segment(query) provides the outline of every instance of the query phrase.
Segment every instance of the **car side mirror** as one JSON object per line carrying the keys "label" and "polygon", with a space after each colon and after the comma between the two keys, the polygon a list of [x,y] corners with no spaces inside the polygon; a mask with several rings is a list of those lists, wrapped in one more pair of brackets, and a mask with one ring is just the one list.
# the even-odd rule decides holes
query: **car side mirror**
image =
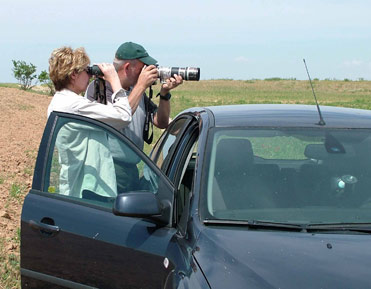
{"label": "car side mirror", "polygon": [[129,192],[120,194],[116,197],[115,202],[113,208],[113,212],[115,215],[133,217],[142,217],[146,218],[151,217],[157,217],[161,215],[162,209],[160,204],[154,193],[150,192]]}

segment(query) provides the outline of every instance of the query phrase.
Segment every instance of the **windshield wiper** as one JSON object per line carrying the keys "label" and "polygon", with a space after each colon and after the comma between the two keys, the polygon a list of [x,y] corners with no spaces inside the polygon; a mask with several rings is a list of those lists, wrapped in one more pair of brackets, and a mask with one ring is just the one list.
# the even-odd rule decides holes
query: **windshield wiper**
{"label": "windshield wiper", "polygon": [[243,220],[211,219],[206,219],[202,222],[206,225],[238,226],[245,226],[251,229],[260,229],[281,230],[303,232],[316,232],[320,231],[323,232],[327,231],[336,232],[350,232],[371,233],[371,223],[325,223],[307,224],[285,223],[264,221],[254,220]]}
{"label": "windshield wiper", "polygon": [[308,224],[305,226],[305,230],[309,232],[318,231],[345,231],[343,232],[349,231],[356,232],[371,233],[371,223],[331,223],[327,224]]}
{"label": "windshield wiper", "polygon": [[268,229],[279,230],[300,231],[305,230],[305,225],[289,223],[284,223],[264,221],[254,220],[246,220],[248,221],[241,220],[211,219],[206,219],[202,222],[206,225],[213,225],[236,226],[247,226],[248,228],[255,229]]}

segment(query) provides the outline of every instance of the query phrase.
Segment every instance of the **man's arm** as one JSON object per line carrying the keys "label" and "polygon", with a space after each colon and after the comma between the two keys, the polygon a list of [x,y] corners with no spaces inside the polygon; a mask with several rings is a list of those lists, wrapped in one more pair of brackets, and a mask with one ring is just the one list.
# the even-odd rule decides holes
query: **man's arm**
{"label": "man's arm", "polygon": [[160,101],[158,109],[154,117],[154,125],[159,128],[162,129],[167,127],[169,123],[170,111],[171,110],[170,105],[170,100],[167,100],[161,97],[165,97],[171,92],[169,91],[175,88],[179,85],[183,83],[183,80],[181,76],[175,75],[171,78],[166,80],[166,83],[163,84],[160,91]]}
{"label": "man's arm", "polygon": [[168,124],[169,124],[170,110],[170,101],[166,100],[160,99],[159,105],[157,110],[154,116],[154,125],[158,128],[162,129],[167,128]]}
{"label": "man's arm", "polygon": [[[149,66],[144,68],[140,75],[136,84],[131,91],[128,97],[129,104],[133,115],[138,106],[141,100],[142,96],[148,87],[154,83],[157,79],[157,69],[153,66]],[[85,93],[85,97],[93,102],[94,98],[93,96],[94,94],[94,84],[92,81],[89,85]],[[112,104],[111,98],[111,94],[114,92],[110,92],[112,93],[107,94],[107,101]]]}
{"label": "man's arm", "polygon": [[144,67],[138,78],[136,85],[133,88],[128,98],[130,106],[131,106],[132,114],[134,114],[141,100],[142,96],[148,87],[154,83],[157,79],[157,74],[158,76],[157,68],[153,65],[149,65],[151,66]]}

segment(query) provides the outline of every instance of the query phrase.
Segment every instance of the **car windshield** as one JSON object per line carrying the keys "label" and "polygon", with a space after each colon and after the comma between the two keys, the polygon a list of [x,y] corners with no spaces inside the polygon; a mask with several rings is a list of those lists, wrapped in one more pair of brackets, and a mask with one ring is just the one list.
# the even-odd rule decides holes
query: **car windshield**
{"label": "car windshield", "polygon": [[210,140],[207,150],[207,157],[204,168],[205,172],[201,205],[204,220],[216,220],[243,221],[256,220],[270,222],[298,224],[371,223],[371,129],[328,129],[320,127],[318,128],[243,128],[233,129],[229,128],[215,129],[209,134]]}

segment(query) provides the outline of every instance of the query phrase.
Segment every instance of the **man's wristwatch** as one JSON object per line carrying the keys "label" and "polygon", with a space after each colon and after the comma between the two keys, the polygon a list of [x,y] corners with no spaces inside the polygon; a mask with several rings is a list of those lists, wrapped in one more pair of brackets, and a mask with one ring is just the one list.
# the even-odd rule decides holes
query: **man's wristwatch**
{"label": "man's wristwatch", "polygon": [[160,99],[168,101],[169,99],[170,101],[171,95],[169,91],[165,96],[163,96],[159,93],[155,96],[158,97],[159,95]]}

